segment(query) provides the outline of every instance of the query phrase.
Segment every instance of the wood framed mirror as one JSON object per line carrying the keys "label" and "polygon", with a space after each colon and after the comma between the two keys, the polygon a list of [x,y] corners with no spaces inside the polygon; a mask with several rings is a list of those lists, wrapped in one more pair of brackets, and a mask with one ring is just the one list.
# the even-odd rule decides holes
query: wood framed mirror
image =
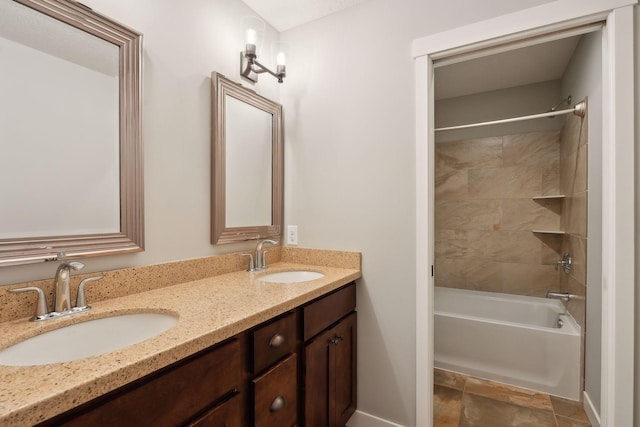
{"label": "wood framed mirror", "polygon": [[218,244],[277,237],[282,233],[283,208],[283,123],[282,106],[214,72],[212,76],[212,148],[211,243]]}
{"label": "wood framed mirror", "polygon": [[62,0],[14,0],[0,3],[0,45],[3,55],[0,89],[4,96],[0,103],[0,142],[4,151],[0,164],[0,175],[4,183],[0,191],[0,266],[57,260],[60,251],[73,258],[143,251],[144,244],[143,155],[141,133],[141,87],[142,35],[74,1]]}

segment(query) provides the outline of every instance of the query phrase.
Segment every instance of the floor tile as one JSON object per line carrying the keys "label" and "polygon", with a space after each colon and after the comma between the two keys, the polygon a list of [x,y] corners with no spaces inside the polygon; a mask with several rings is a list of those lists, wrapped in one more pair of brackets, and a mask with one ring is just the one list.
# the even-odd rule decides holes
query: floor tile
{"label": "floor tile", "polygon": [[465,383],[467,377],[461,374],[449,371],[438,369],[434,369],[434,384],[443,386],[459,390],[463,390]]}
{"label": "floor tile", "polygon": [[478,395],[505,402],[528,408],[543,410],[553,412],[553,407],[549,396],[546,394],[485,380],[469,377],[466,381],[464,392]]}
{"label": "floor tile", "polygon": [[588,422],[579,421],[577,420],[561,416],[556,414],[556,418],[558,427],[591,427],[591,424]]}
{"label": "floor tile", "polygon": [[434,418],[433,427],[458,427],[459,423],[462,403],[462,391],[438,385],[434,385],[434,397],[433,402]]}
{"label": "floor tile", "polygon": [[556,427],[557,425],[553,413],[519,406],[472,394],[464,393],[462,401],[462,412],[459,427]]}
{"label": "floor tile", "polygon": [[585,412],[581,403],[557,397],[551,396],[551,401],[555,412],[557,416],[558,415],[582,422],[590,422]]}

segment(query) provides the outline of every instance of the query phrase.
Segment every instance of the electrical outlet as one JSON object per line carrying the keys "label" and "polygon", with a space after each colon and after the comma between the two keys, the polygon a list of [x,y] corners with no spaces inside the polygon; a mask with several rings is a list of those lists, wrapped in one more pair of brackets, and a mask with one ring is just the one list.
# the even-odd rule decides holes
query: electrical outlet
{"label": "electrical outlet", "polygon": [[297,225],[288,225],[287,228],[287,244],[290,245],[298,245],[298,229]]}

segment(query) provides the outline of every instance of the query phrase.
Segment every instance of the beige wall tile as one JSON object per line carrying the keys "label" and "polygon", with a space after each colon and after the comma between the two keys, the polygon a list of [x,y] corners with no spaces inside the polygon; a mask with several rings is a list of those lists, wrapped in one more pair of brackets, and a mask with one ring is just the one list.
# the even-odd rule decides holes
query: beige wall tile
{"label": "beige wall tile", "polygon": [[436,202],[435,211],[436,229],[470,230],[491,230],[501,228],[501,220],[502,214],[500,201],[494,200],[467,200],[463,201],[442,201]]}
{"label": "beige wall tile", "polygon": [[567,309],[576,320],[581,327],[584,334],[585,318],[585,302],[586,288],[570,276],[562,273],[561,278],[561,292],[567,292],[577,297],[571,299],[566,305]]}
{"label": "beige wall tile", "polygon": [[499,199],[532,197],[539,196],[542,192],[542,172],[539,167],[531,166],[481,169],[469,170],[469,197],[473,199]]}
{"label": "beige wall tile", "polygon": [[435,190],[436,200],[459,200],[468,198],[468,170],[446,170],[436,174],[435,181]]}
{"label": "beige wall tile", "polygon": [[524,134],[503,136],[503,164],[506,166],[521,165],[550,165],[557,164],[560,159],[560,131],[549,131],[545,132],[536,132]]}
{"label": "beige wall tile", "polygon": [[502,137],[485,138],[441,143],[436,144],[435,153],[436,170],[457,169],[471,169],[493,167],[497,167],[502,165]]}
{"label": "beige wall tile", "polygon": [[499,292],[501,288],[501,271],[499,263],[491,262],[470,258],[460,258],[456,259],[436,258],[435,273],[435,282],[436,286],[452,287],[461,289],[482,290],[492,292]]}
{"label": "beige wall tile", "polygon": [[562,206],[560,199],[539,200],[535,201],[528,198],[526,199],[506,199],[502,200],[502,229],[507,230],[528,230],[539,229],[558,230],[560,226],[560,214]]}
{"label": "beige wall tile", "polygon": [[553,266],[511,263],[501,263],[502,271],[502,286],[503,292],[513,294],[544,297],[547,290],[555,290],[559,288],[559,273],[555,271]]}
{"label": "beige wall tile", "polygon": [[586,283],[586,264],[587,244],[587,240],[588,239],[573,235],[566,235],[563,242],[562,254],[569,253],[572,258],[572,265],[571,276],[578,282],[584,286]]}
{"label": "beige wall tile", "polygon": [[436,257],[451,258],[458,258],[466,256],[468,253],[468,244],[467,231],[457,230],[436,230],[435,237],[435,253]]}
{"label": "beige wall tile", "polygon": [[469,247],[469,255],[475,258],[500,262],[517,263],[540,264],[541,260],[541,242],[528,231],[501,231],[497,232],[477,231],[468,231]]}
{"label": "beige wall tile", "polygon": [[555,195],[562,194],[560,182],[560,163],[558,162],[557,164],[546,166],[541,167],[542,174],[541,179],[542,180],[541,187],[541,196]]}
{"label": "beige wall tile", "polygon": [[569,198],[569,210],[567,213],[567,221],[565,231],[571,234],[574,234],[583,237],[587,237],[587,192],[583,192],[573,195],[575,196]]}
{"label": "beige wall tile", "polygon": [[545,265],[550,265],[555,266],[557,261],[561,258],[561,247],[563,239],[563,235],[555,234],[533,233],[536,238],[541,241],[542,245],[541,263]]}
{"label": "beige wall tile", "polygon": [[580,117],[570,114],[566,116],[566,120],[561,133],[560,154],[563,158],[577,151],[579,145],[583,122],[587,122]]}

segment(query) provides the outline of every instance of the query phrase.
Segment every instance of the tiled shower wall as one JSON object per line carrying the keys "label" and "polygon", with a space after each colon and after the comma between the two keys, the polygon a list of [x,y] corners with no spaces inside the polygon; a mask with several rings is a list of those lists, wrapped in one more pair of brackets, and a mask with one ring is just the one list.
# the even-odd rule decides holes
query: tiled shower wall
{"label": "tiled shower wall", "polygon": [[553,269],[560,255],[563,236],[537,232],[533,230],[560,230],[563,199],[533,199],[542,196],[561,194],[561,131],[548,131],[436,144],[436,203],[435,207],[436,233],[435,249],[436,253],[435,278],[437,286],[441,286],[525,295],[544,296],[547,289],[555,290],[559,288],[560,274]]}
{"label": "tiled shower wall", "polygon": [[587,244],[587,197],[588,193],[587,176],[587,161],[588,141],[587,118],[581,118],[570,114],[566,120],[561,137],[560,184],[561,191],[566,196],[563,202],[560,228],[566,232],[562,240],[562,253],[569,253],[573,260],[571,275],[560,274],[560,288],[562,292],[568,292],[577,296],[566,305],[568,309],[584,330],[585,322],[586,268]]}

